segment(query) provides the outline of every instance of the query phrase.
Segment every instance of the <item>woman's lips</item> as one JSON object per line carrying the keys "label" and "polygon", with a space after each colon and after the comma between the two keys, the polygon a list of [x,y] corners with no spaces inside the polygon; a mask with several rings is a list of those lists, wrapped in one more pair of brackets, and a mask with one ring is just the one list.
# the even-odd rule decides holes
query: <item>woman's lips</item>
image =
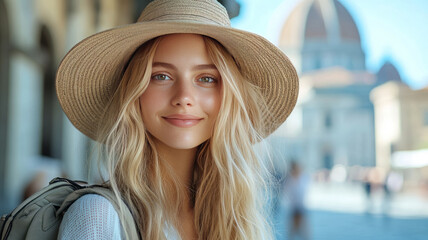
{"label": "woman's lips", "polygon": [[197,117],[192,115],[174,114],[175,115],[170,115],[162,117],[164,119],[169,123],[175,126],[180,127],[191,127],[196,125],[204,118]]}

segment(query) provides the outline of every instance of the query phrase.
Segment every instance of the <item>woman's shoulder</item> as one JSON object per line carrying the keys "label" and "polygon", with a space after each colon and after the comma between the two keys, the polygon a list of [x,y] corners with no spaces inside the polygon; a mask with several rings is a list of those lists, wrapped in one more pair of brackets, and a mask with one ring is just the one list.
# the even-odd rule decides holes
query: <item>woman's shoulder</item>
{"label": "woman's shoulder", "polygon": [[68,209],[63,218],[59,231],[58,239],[121,239],[121,229],[119,217],[111,202],[102,196],[94,194],[87,194],[76,200]]}

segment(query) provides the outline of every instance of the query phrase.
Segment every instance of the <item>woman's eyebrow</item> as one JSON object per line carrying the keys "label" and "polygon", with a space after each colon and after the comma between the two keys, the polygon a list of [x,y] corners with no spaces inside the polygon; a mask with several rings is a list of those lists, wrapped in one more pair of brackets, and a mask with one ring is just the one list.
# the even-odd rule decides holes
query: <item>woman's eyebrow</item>
{"label": "woman's eyebrow", "polygon": [[201,65],[197,65],[192,68],[194,70],[201,70],[210,69],[217,70],[217,67],[213,64],[199,64]]}
{"label": "woman's eyebrow", "polygon": [[169,68],[175,70],[177,70],[177,67],[174,65],[169,63],[161,62],[153,62],[152,65],[152,67],[159,67],[157,66],[162,67]]}
{"label": "woman's eyebrow", "polygon": [[[169,63],[163,62],[153,62],[152,65],[152,67],[163,67],[175,70],[179,70],[178,69],[175,65]],[[201,64],[197,65],[196,64],[193,68],[192,66],[192,70],[203,70],[210,69],[217,70],[217,67],[213,64]]]}

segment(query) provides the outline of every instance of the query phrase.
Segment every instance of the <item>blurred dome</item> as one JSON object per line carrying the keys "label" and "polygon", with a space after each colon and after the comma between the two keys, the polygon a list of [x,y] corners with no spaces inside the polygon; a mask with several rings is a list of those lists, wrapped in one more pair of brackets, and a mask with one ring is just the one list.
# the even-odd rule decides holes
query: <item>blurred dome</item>
{"label": "blurred dome", "polygon": [[289,15],[282,28],[278,46],[289,56],[296,68],[299,74],[306,73],[326,68],[337,67],[341,67],[351,71],[365,71],[365,55],[361,47],[361,41],[358,29],[354,20],[346,8],[337,0],[302,0],[297,6]]}
{"label": "blurred dome", "polygon": [[295,46],[311,40],[330,42],[356,42],[360,43],[360,35],[356,25],[351,15],[339,1],[335,0],[304,0],[291,12],[281,31],[280,40],[280,45],[285,46]]}
{"label": "blurred dome", "polygon": [[378,83],[381,83],[379,84],[392,80],[403,82],[402,81],[401,77],[397,69],[391,62],[387,61],[386,61],[382,67],[380,69],[377,74]]}

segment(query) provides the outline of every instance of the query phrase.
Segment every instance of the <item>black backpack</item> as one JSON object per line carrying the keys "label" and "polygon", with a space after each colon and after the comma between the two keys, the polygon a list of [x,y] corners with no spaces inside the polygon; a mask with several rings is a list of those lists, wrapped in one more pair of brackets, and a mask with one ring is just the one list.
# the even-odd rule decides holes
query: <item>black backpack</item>
{"label": "black backpack", "polygon": [[[10,213],[2,216],[0,222],[1,235],[1,240],[11,239],[16,240],[24,239],[29,240],[38,240],[42,239],[44,240],[57,239],[58,232],[64,213],[72,203],[80,197],[86,194],[97,194],[103,196],[111,202],[117,212],[119,211],[119,204],[113,192],[108,187],[100,185],[88,185],[83,182],[78,182],[63,178],[55,178],[50,182],[48,186],[29,197]],[[124,225],[131,239],[140,239],[139,234],[131,213],[127,207],[124,211],[126,222]]]}

